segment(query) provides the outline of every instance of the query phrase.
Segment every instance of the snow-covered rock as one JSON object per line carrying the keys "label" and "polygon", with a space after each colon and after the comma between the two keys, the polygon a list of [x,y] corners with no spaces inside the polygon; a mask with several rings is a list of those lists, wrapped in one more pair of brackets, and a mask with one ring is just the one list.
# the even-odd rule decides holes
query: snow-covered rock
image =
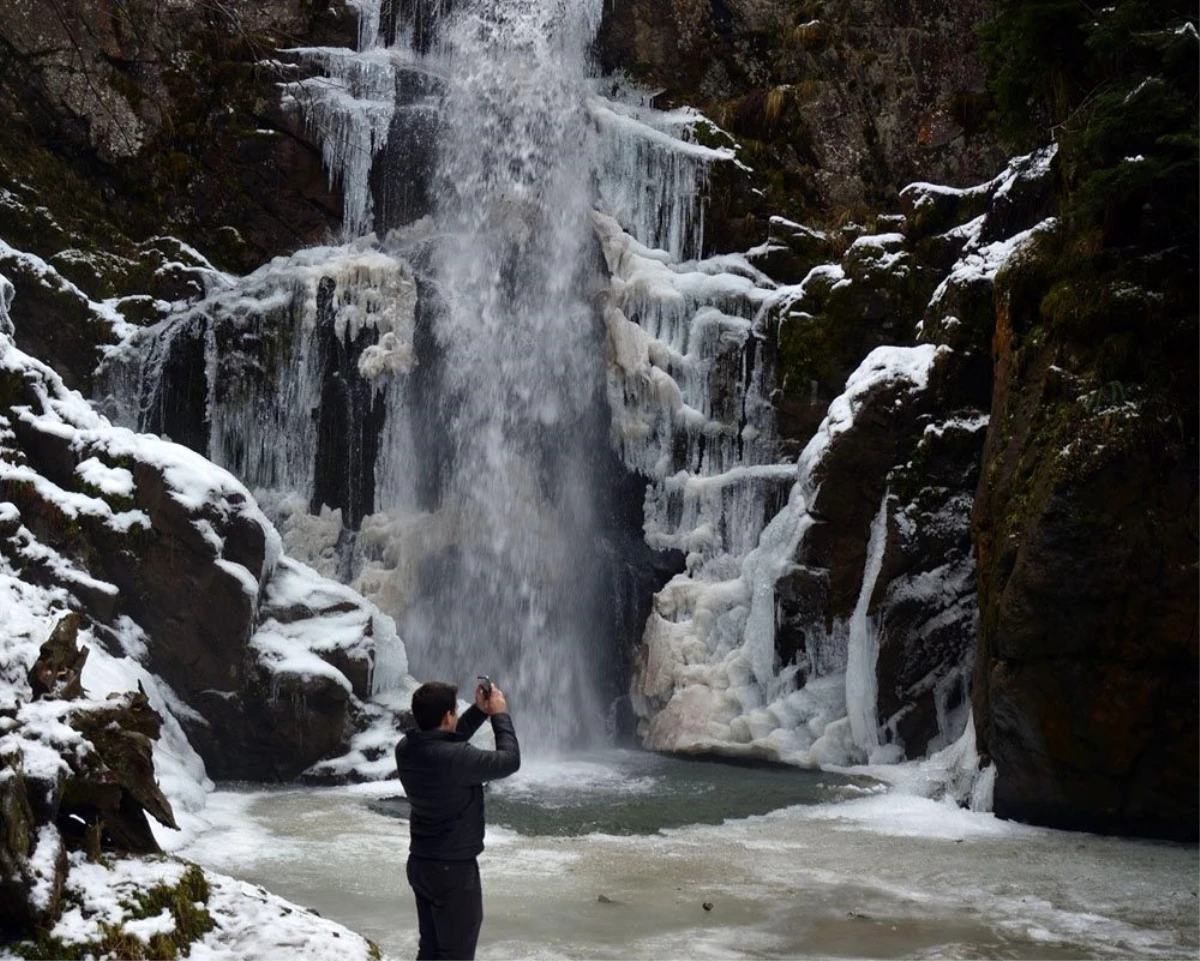
{"label": "snow-covered rock", "polygon": [[63,603],[80,610],[115,651],[132,644],[141,648],[139,660],[191,707],[179,719],[216,776],[295,776],[318,760],[344,752],[355,712],[374,692],[403,682],[406,670],[403,648],[391,620],[355,593],[281,557],[281,540],[246,488],[229,473],[182,446],[112,425],[46,367],[5,339],[0,342],[0,496],[8,506],[0,551],[24,580],[61,593]]}
{"label": "snow-covered rock", "polygon": [[0,958],[85,956],[106,957],[187,957],[201,961],[234,961],[246,958],[288,957],[316,961],[335,957],[349,961],[377,961],[381,956],[377,946],[341,925],[255,886],[174,858],[158,856],[109,858],[95,863],[76,853],[70,855],[62,893],[63,913],[37,938],[0,947]]}

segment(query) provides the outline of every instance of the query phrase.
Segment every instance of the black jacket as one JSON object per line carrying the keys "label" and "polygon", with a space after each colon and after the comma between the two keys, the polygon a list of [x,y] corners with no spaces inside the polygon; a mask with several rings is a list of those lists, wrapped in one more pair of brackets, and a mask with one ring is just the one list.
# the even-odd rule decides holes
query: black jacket
{"label": "black jacket", "polygon": [[422,859],[456,861],[473,859],[483,850],[484,824],[483,782],[504,778],[516,772],[520,765],[519,747],[511,719],[507,714],[491,715],[496,747],[494,751],[479,750],[467,742],[488,716],[473,705],[459,717],[456,731],[412,731],[396,745],[396,758],[399,777],[411,806],[410,825],[410,855]]}

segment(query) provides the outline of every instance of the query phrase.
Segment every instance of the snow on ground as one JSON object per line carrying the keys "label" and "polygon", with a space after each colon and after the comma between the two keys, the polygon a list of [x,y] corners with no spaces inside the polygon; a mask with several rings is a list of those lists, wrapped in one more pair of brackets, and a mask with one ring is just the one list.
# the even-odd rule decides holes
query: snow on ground
{"label": "snow on ground", "polygon": [[[212,928],[190,944],[189,957],[195,961],[242,961],[246,959],[296,958],[316,961],[369,959],[381,957],[367,940],[344,927],[252,884],[205,869],[207,899],[190,903],[197,915],[206,912]],[[48,935],[59,941],[66,952],[111,940],[114,929],[148,944],[154,935],[172,935],[180,923],[189,923],[195,915],[179,918],[174,907],[148,910],[139,903],[154,888],[177,888],[189,869],[189,863],[168,857],[110,858],[102,863],[89,863],[81,853],[72,854],[64,890],[65,911]],[[0,948],[0,958],[21,958],[18,945]]]}

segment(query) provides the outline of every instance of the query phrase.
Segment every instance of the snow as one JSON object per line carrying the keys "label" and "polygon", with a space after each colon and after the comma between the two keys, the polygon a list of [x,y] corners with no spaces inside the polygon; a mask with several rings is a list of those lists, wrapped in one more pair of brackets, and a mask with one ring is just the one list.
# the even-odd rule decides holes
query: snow
{"label": "snow", "polygon": [[973,433],[987,428],[990,422],[990,416],[985,413],[967,417],[951,417],[939,422],[926,425],[923,432],[923,438],[940,437],[948,431],[963,431],[969,433]]}
{"label": "snow", "polygon": [[853,241],[846,255],[847,261],[869,261],[871,270],[896,274],[902,276],[907,272],[906,262],[909,258],[905,251],[906,239],[902,234],[896,233],[861,236]]}
{"label": "snow", "polygon": [[1024,179],[1035,180],[1046,175],[1058,151],[1058,143],[1052,143],[1029,154],[1012,159],[1004,170],[990,181],[965,188],[957,188],[925,182],[914,182],[904,187],[900,193],[901,197],[908,197],[917,209],[935,202],[933,198],[940,196],[948,197],[977,198],[991,195],[994,199],[1005,197],[1017,182]]}
{"label": "snow", "polygon": [[[0,238],[0,259],[14,260],[26,271],[36,276],[41,284],[57,293],[75,300],[98,321],[108,326],[114,338],[119,340],[129,336],[135,329],[110,303],[93,301],[76,285],[61,275],[54,267],[38,256],[16,249]],[[9,306],[13,298],[12,287],[0,287],[0,301],[5,302],[0,314],[0,318],[10,324]],[[0,322],[0,337],[6,333],[6,325]],[[6,277],[3,283],[10,284]]]}
{"label": "snow", "polygon": [[[13,408],[18,417],[33,429],[68,440],[76,451],[109,461],[132,460],[161,469],[169,496],[191,511],[207,508],[225,516],[240,514],[263,529],[267,547],[263,571],[253,572],[259,578],[273,567],[281,551],[278,535],[257,507],[245,486],[230,474],[186,447],[116,426],[94,411],[82,396],[65,388],[60,377],[46,366],[18,349],[9,338],[0,337],[0,368],[28,373],[27,380],[38,395],[43,409],[37,413],[26,407]],[[45,478],[21,467],[0,461],[0,471],[4,476],[33,483],[40,494],[73,519],[83,513],[114,519],[112,508],[100,498],[65,491]],[[117,525],[135,523],[138,517],[116,519]]]}
{"label": "snow", "polygon": [[[372,694],[382,694],[407,684],[407,656],[390,617],[349,587],[321,577],[317,572],[289,558],[282,558],[266,588],[262,623],[250,640],[250,646],[274,672],[295,674],[305,678],[326,677],[350,692],[350,681],[319,655],[340,651],[367,661],[372,667]],[[291,611],[302,610],[306,616],[297,620]]]}
{"label": "snow", "polygon": [[43,824],[38,828],[33,850],[29,859],[29,869],[33,879],[30,895],[31,904],[39,911],[46,911],[50,908],[57,869],[57,864],[63,852],[62,839],[56,826],[52,824]]}
{"label": "snow", "polygon": [[851,427],[862,405],[873,392],[887,383],[902,383],[911,391],[922,391],[927,386],[929,376],[937,357],[950,352],[948,347],[924,344],[913,347],[899,347],[885,346],[874,349],[848,378],[845,391],[830,404],[827,415],[801,455],[801,469],[814,467],[836,437]]}
{"label": "snow", "polygon": [[[371,955],[368,941],[339,924],[323,918],[259,887],[208,870],[204,871],[210,894],[204,905],[215,927],[190,946],[189,957],[198,961],[238,961],[245,958],[295,957],[323,961],[330,958],[367,960]],[[143,857],[108,858],[103,862],[91,863],[79,852],[69,855],[69,869],[64,889],[65,911],[49,933],[69,946],[99,942],[105,935],[105,926],[146,942],[155,935],[174,932],[175,920],[169,908],[149,917],[136,918],[138,898],[153,887],[179,885],[188,863],[173,858]],[[17,957],[0,947],[0,957]]]}
{"label": "snow", "polygon": [[195,961],[237,961],[241,959],[283,957],[321,961],[336,957],[340,961],[370,961],[370,946],[366,940],[335,921],[327,920],[258,886],[206,871],[211,893],[207,908],[217,927],[192,947],[189,958]]}
{"label": "snow", "polygon": [[1057,224],[1057,219],[1050,216],[1035,226],[1006,239],[982,246],[977,249],[964,251],[964,255],[937,288],[930,300],[930,307],[936,306],[953,286],[963,286],[980,281],[992,281],[1005,264],[1038,234],[1052,230]]}

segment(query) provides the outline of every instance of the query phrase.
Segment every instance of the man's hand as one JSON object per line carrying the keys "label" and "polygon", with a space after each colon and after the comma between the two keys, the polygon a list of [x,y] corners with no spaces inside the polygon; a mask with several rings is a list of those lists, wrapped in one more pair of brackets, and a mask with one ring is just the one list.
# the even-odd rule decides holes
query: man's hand
{"label": "man's hand", "polygon": [[485,696],[482,685],[477,685],[475,692],[475,702],[477,707],[487,715],[507,713],[506,699],[503,691],[493,684],[490,697]]}

